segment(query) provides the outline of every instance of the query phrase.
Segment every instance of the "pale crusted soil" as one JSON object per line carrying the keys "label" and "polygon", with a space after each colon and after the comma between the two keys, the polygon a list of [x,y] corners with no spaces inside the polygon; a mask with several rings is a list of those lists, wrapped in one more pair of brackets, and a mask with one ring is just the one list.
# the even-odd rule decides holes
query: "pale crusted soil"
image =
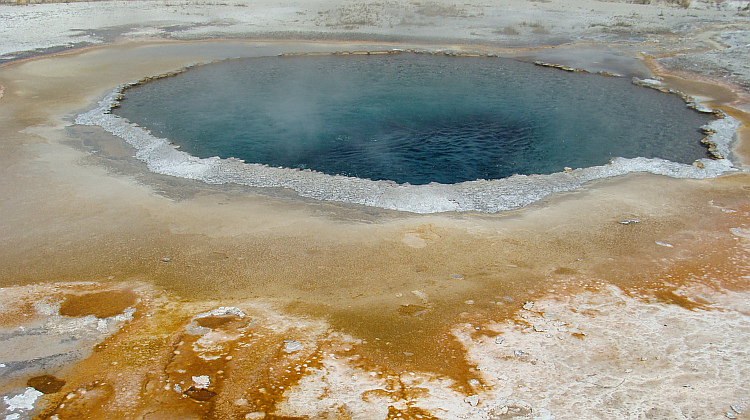
{"label": "pale crusted soil", "polygon": [[[379,48],[413,47],[499,53],[586,68],[644,75],[655,69],[672,85],[742,119],[747,74],[744,3],[695,3],[688,8],[591,1],[461,3],[432,2],[221,4],[137,2],[78,3],[69,5],[0,6],[0,52],[7,57],[38,49],[119,39],[119,43],[0,67],[0,256],[0,349],[0,389],[4,418],[274,418],[747,418],[750,398],[747,386],[749,180],[745,172],[710,180],[679,180],[640,173],[596,182],[520,210],[497,215],[465,214],[415,215],[301,199],[287,192],[207,185],[148,173],[121,141],[95,128],[71,126],[73,118],[117,85],[204,61],[240,55],[369,49],[375,39],[395,41]],[[192,39],[253,36],[335,38],[316,43],[268,41],[163,42],[163,38]],[[66,381],[61,388],[43,396],[25,385],[44,373]],[[578,41],[613,43],[507,51],[505,47],[551,45]],[[718,86],[714,78],[695,82],[696,74],[737,83]],[[745,141],[736,150],[747,157]]]}
{"label": "pale crusted soil", "polygon": [[444,0],[419,2],[391,1],[386,2],[317,0],[302,2],[197,2],[127,1],[75,2],[62,7],[55,4],[39,4],[24,6],[0,5],[0,58],[22,57],[33,51],[53,51],[72,46],[110,42],[121,37],[128,39],[157,38],[173,39],[246,38],[369,40],[397,42],[424,40],[467,44],[521,47],[570,44],[579,42],[616,43],[625,48],[658,56],[683,51],[680,56],[663,62],[671,66],[728,77],[744,83],[750,81],[747,66],[748,43],[746,37],[749,11],[747,1],[691,1],[688,8],[676,6],[679,2],[653,2],[649,5],[627,3],[572,0],[522,1],[515,0],[479,1],[458,4]]}

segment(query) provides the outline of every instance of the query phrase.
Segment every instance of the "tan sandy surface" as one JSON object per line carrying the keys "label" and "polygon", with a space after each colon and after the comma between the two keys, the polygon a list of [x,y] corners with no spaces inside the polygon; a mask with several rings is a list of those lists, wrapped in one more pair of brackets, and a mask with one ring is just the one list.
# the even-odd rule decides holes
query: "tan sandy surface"
{"label": "tan sandy surface", "polygon": [[[291,192],[202,183],[152,174],[134,157],[131,147],[97,127],[73,125],[73,119],[118,85],[212,59],[286,52],[408,48],[492,52],[626,74],[660,73],[668,84],[747,122],[746,60],[726,52],[728,75],[715,75],[717,51],[731,49],[724,34],[749,26],[743,14],[697,3],[688,9],[664,5],[557,1],[461,5],[429,3],[415,39],[377,44],[372,39],[319,41],[163,40],[157,31],[127,35],[114,44],[12,62],[0,68],[0,259],[0,391],[4,418],[96,419],[301,418],[340,419],[430,418],[451,419],[747,418],[750,407],[750,291],[750,176],[741,171],[706,181],[637,174],[591,183],[576,191],[556,195],[523,209],[498,214],[460,213],[421,215],[303,199]],[[593,39],[597,33],[613,43],[567,45],[553,49],[514,49],[503,33],[486,42],[468,43],[466,33],[506,27],[488,16],[513,18],[521,40],[534,38],[520,22],[536,21]],[[660,12],[675,26],[687,22],[682,34],[596,32],[590,21],[635,12],[641,17],[630,26],[612,24],[613,29],[661,27]],[[385,2],[366,6],[383,12],[354,28],[371,36],[387,34],[392,20],[420,5]],[[350,13],[358,4],[286,4],[299,19]],[[322,39],[354,29],[309,25]],[[748,158],[747,140],[736,146],[738,166]],[[452,16],[463,10],[482,11],[478,17]],[[282,29],[285,19],[264,17]],[[216,14],[226,5],[202,6]],[[533,39],[538,46],[551,45],[548,38]],[[700,63],[689,73],[684,63]],[[23,12],[2,8],[6,16]],[[680,56],[683,62],[659,61]]]}

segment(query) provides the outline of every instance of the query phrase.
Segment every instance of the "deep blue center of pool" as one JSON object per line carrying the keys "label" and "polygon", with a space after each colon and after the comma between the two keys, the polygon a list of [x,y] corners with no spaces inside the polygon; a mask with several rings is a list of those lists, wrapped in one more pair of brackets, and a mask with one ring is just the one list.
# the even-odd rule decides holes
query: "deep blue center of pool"
{"label": "deep blue center of pool", "polygon": [[239,59],[197,67],[175,77],[156,80],[128,90],[116,113],[149,129],[157,136],[168,138],[187,152],[199,157],[235,157],[250,163],[315,170],[320,172],[414,184],[436,182],[449,184],[478,179],[498,179],[517,174],[545,174],[562,171],[564,167],[578,168],[605,164],[613,157],[658,157],[686,164],[707,156],[699,127],[711,119],[687,108],[681,98],[632,85],[629,80],[582,73],[570,73],[507,59],[436,56],[417,54],[399,54],[383,56],[272,57]]}

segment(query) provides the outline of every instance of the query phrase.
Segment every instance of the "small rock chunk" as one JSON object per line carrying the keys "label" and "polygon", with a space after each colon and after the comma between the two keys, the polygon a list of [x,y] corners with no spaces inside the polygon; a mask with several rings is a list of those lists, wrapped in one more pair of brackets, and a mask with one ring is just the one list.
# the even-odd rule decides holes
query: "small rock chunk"
{"label": "small rock chunk", "polygon": [[204,389],[208,388],[210,385],[210,377],[207,375],[201,375],[199,376],[192,376],[193,383],[195,388]]}
{"label": "small rock chunk", "polygon": [[479,396],[477,395],[473,395],[465,397],[464,401],[468,403],[473,406],[477,406],[479,402]]}
{"label": "small rock chunk", "polygon": [[529,356],[527,355],[530,354],[522,350],[514,350],[514,355],[516,358],[520,358],[525,356]]}
{"label": "small rock chunk", "polygon": [[294,340],[284,340],[284,346],[283,351],[287,353],[292,353],[298,351],[302,349],[302,344]]}
{"label": "small rock chunk", "polygon": [[626,220],[618,222],[620,224],[626,225],[639,223],[640,221],[636,219],[629,219],[631,220]]}

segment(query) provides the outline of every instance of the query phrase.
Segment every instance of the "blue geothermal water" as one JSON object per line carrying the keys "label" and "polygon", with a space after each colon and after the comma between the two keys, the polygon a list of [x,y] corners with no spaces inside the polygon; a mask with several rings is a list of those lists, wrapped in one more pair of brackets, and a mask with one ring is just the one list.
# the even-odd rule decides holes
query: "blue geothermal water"
{"label": "blue geothermal water", "polygon": [[115,113],[151,130],[157,136],[168,138],[187,152],[198,157],[233,157],[256,163],[378,180],[387,179],[400,183],[423,184],[434,182],[449,184],[478,179],[500,179],[516,174],[550,174],[564,169],[604,165],[613,157],[658,157],[685,164],[707,156],[700,129],[711,117],[689,109],[681,98],[633,85],[629,80],[582,73],[571,73],[508,59],[440,56],[417,54],[398,55],[278,57],[238,59],[197,67],[175,77],[160,79],[129,89]]}

